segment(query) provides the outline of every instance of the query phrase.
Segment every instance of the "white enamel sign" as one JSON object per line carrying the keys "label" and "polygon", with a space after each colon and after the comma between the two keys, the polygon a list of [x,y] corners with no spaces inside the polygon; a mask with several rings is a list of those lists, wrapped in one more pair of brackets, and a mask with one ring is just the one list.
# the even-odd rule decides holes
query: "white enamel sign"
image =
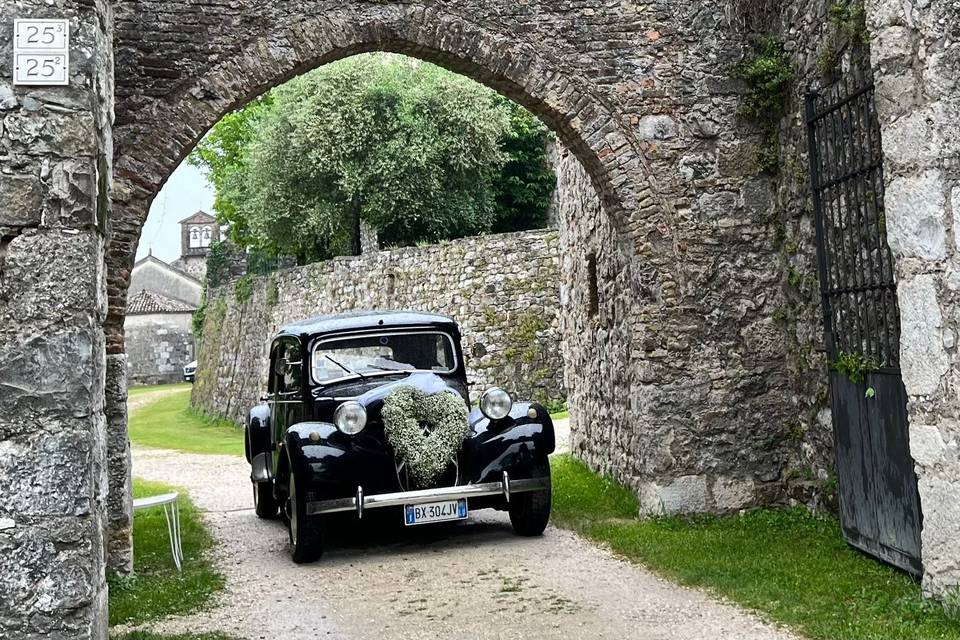
{"label": "white enamel sign", "polygon": [[69,24],[67,20],[55,19],[16,19],[14,23],[14,85],[37,85],[62,86],[69,84]]}

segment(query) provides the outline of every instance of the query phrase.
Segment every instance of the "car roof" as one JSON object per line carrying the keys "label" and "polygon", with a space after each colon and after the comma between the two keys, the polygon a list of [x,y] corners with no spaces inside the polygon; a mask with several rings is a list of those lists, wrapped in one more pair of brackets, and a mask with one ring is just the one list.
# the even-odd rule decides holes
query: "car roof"
{"label": "car roof", "polygon": [[439,314],[411,311],[389,311],[363,310],[331,315],[322,315],[285,325],[279,331],[277,335],[295,335],[299,336],[365,329],[407,327],[433,327],[457,330],[456,322],[450,317]]}

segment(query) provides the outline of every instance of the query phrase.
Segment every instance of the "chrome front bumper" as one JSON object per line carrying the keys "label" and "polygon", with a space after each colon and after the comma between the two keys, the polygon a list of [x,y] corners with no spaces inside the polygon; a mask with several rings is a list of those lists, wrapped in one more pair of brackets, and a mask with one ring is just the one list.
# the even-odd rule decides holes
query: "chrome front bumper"
{"label": "chrome front bumper", "polygon": [[483,496],[502,495],[508,503],[512,494],[546,489],[550,487],[549,477],[527,479],[511,480],[505,471],[501,481],[450,487],[384,494],[364,495],[362,487],[358,487],[356,497],[308,502],[306,506],[306,515],[314,515],[353,511],[361,518],[365,509],[399,506],[425,503],[450,499],[470,498]]}

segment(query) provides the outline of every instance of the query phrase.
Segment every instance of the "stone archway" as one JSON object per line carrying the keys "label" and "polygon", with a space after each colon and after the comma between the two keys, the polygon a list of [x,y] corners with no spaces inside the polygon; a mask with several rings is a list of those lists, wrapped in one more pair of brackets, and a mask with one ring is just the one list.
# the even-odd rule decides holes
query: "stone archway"
{"label": "stone archway", "polygon": [[[4,161],[0,182],[0,389],[0,477],[12,496],[0,509],[0,533],[14,550],[0,559],[0,592],[17,594],[0,602],[0,622],[20,637],[106,637],[103,530],[108,512],[122,530],[126,479],[122,321],[128,270],[150,200],[172,170],[219,115],[299,72],[360,50],[392,50],[431,60],[485,82],[533,110],[555,129],[576,158],[562,182],[570,192],[565,204],[565,353],[580,419],[574,445],[582,458],[636,488],[648,508],[684,511],[728,510],[757,502],[775,488],[791,451],[791,380],[808,372],[792,370],[773,317],[781,301],[779,255],[762,215],[772,202],[772,185],[751,160],[762,137],[736,114],[742,88],[732,74],[748,43],[725,2],[569,2],[497,0],[333,1],[92,0],[81,2],[23,0],[0,17],[68,17],[73,61],[69,87],[37,88],[0,86],[0,148]],[[957,582],[956,497],[959,490],[955,382],[956,246],[941,235],[932,254],[914,230],[948,228],[957,141],[945,135],[935,150],[922,142],[946,129],[958,103],[956,87],[944,80],[957,62],[941,45],[956,11],[934,5],[911,12],[867,0],[868,18],[878,34],[874,55],[889,176],[891,232],[904,297],[902,359],[916,366],[905,372],[925,519],[926,585],[941,594]],[[783,14],[782,32],[813,33],[806,2]],[[901,103],[894,94],[909,80],[922,102]],[[9,55],[0,56],[2,77],[10,77]]]}
{"label": "stone archway", "polygon": [[[223,59],[202,67],[174,84],[174,91],[153,98],[135,89],[152,67],[143,66],[176,62],[130,52],[129,61],[122,58],[128,46],[120,29],[118,41],[118,97],[117,113],[113,217],[107,259],[109,309],[105,326],[108,357],[107,400],[112,565],[122,568],[130,564],[129,449],[126,434],[123,327],[128,281],[140,232],[151,202],[165,181],[199,139],[224,114],[299,73],[360,52],[376,50],[408,54],[449,68],[488,85],[528,107],[550,126],[577,160],[571,160],[571,171],[584,171],[587,178],[578,188],[590,192],[583,200],[602,202],[602,215],[611,220],[612,235],[628,238],[630,214],[651,218],[668,205],[650,182],[640,146],[630,122],[587,77],[570,73],[532,40],[520,38],[496,24],[479,24],[476,19],[434,7],[380,5],[331,9],[318,18],[280,16],[275,24],[253,31],[250,38],[235,45]],[[117,21],[129,19],[121,4]],[[162,84],[175,74],[159,73]],[[599,68],[599,63],[587,61],[586,68]],[[132,50],[142,45],[139,40],[128,44]],[[628,204],[643,201],[639,209]]]}

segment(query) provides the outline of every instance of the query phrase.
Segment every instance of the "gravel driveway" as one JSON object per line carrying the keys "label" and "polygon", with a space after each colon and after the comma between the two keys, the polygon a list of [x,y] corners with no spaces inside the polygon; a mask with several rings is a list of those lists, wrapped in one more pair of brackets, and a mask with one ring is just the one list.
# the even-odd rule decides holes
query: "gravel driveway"
{"label": "gravel driveway", "polygon": [[549,527],[543,537],[527,539],[514,536],[505,514],[478,511],[466,523],[405,529],[393,522],[365,522],[366,527],[350,527],[341,533],[318,564],[297,567],[288,556],[286,530],[279,521],[261,521],[253,514],[247,463],[242,458],[185,454],[161,450],[134,450],[134,475],[185,487],[205,514],[219,543],[217,558],[227,578],[227,587],[209,611],[182,618],[171,618],[144,628],[158,632],[221,631],[247,639],[365,639],[484,640],[577,638],[719,640],[787,639],[791,636],[736,608],[665,581],[564,530]]}

